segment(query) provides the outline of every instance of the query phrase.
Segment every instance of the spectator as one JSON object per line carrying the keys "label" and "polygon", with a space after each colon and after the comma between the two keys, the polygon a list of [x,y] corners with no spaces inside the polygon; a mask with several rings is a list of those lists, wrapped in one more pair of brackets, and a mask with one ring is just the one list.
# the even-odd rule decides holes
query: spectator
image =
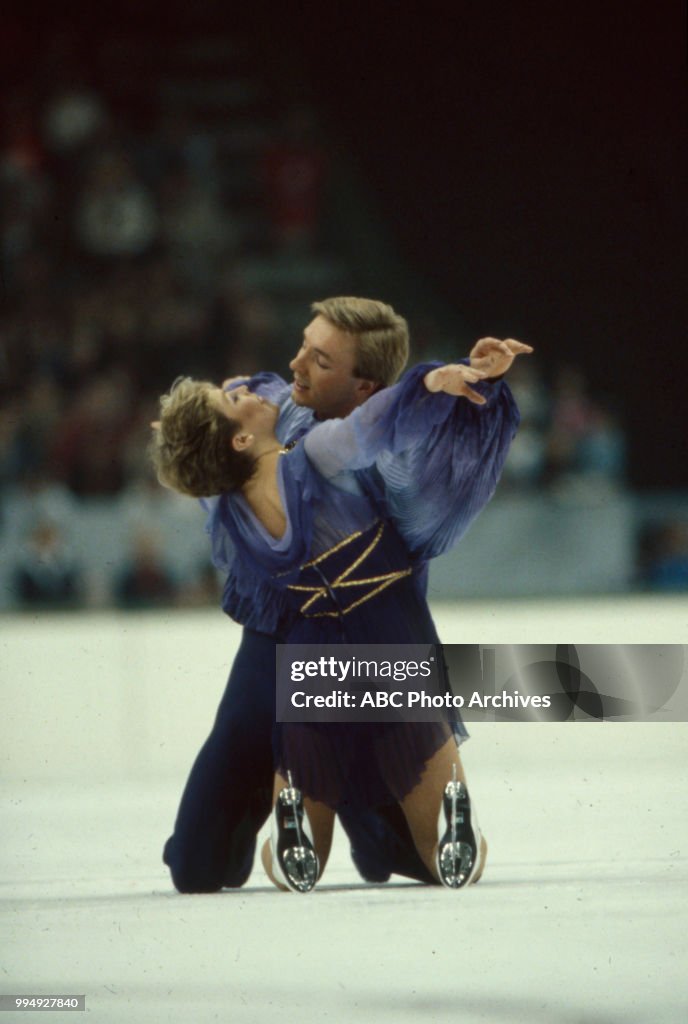
{"label": "spectator", "polygon": [[326,158],[318,138],[314,113],[306,106],[295,106],[286,113],[279,137],[267,149],[264,156],[264,175],[267,204],[273,227],[275,240],[279,248],[310,251],[316,243],[320,221],[322,196],[326,172]]}
{"label": "spectator", "polygon": [[642,546],[645,550],[643,554],[643,565],[641,569],[644,584],[651,589],[667,592],[679,592],[688,590],[688,523],[677,520],[670,520],[661,524],[645,536]]}
{"label": "spectator", "polygon": [[581,472],[602,479],[611,484],[618,484],[622,482],[625,474],[626,454],[625,436],[618,417],[608,408],[598,404],[591,410],[587,429],[579,444],[578,455],[578,464]]}
{"label": "spectator", "polygon": [[69,415],[65,416],[54,440],[51,455],[56,474],[76,496],[110,496],[118,493],[125,483],[123,443],[131,421],[131,394],[125,377],[116,370],[98,377],[89,383],[80,394]]}
{"label": "spectator", "polygon": [[110,149],[93,157],[87,176],[86,184],[78,200],[75,217],[75,228],[77,239],[86,253],[107,258],[139,256],[151,248],[158,235],[158,216],[152,196],[136,176],[126,153],[116,149]]}
{"label": "spectator", "polygon": [[161,235],[174,265],[178,267],[191,285],[207,291],[212,288],[220,261],[235,253],[238,245],[237,229],[229,213],[218,200],[213,192],[197,183],[182,164],[168,172],[161,185]]}
{"label": "spectator", "polygon": [[623,480],[626,453],[625,442],[619,419],[600,401],[591,397],[587,382],[580,368],[571,366],[561,368],[556,378],[551,403],[551,419],[546,445],[545,480],[557,486],[588,484],[594,481],[596,488],[602,481],[611,486],[618,486]]}
{"label": "spectator", "polygon": [[43,130],[47,145],[56,153],[62,156],[67,156],[81,149],[103,131],[107,124],[107,114],[104,104],[96,92],[84,83],[75,80],[70,84],[65,83],[49,100],[44,111]]}
{"label": "spectator", "polygon": [[143,609],[159,607],[175,603],[176,587],[171,573],[161,556],[158,544],[154,535],[142,529],[134,537],[128,562],[120,574],[115,587],[115,599],[118,607],[126,609]]}
{"label": "spectator", "polygon": [[549,395],[535,364],[517,363],[510,378],[510,385],[521,414],[521,424],[512,445],[504,470],[504,481],[513,487],[524,489],[535,487],[542,482],[546,461],[546,435],[549,411]]}
{"label": "spectator", "polygon": [[57,523],[46,517],[37,522],[31,530],[20,553],[14,572],[14,589],[17,600],[23,607],[37,607],[64,608],[73,607],[80,603],[82,582],[80,571]]}

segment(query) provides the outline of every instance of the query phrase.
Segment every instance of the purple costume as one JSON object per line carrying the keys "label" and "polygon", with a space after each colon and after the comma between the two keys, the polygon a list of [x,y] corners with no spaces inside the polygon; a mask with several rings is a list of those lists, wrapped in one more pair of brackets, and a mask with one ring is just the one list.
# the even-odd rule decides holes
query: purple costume
{"label": "purple costume", "polygon": [[[519,416],[507,387],[501,383],[477,386],[490,398],[482,408],[463,398],[428,393],[422,382],[431,365],[411,369],[400,383],[376,394],[345,419],[320,422],[278,462],[278,484],[287,522],[283,537],[275,540],[263,527],[239,492],[207,501],[214,565],[230,573],[222,605],[233,618],[266,634],[280,632],[285,643],[440,643],[425,598],[424,561],[448,549],[462,535],[493,494]],[[369,806],[402,799],[419,780],[425,763],[452,733],[447,723],[387,725],[277,725],[272,736],[275,767],[291,770],[296,784],[308,795],[336,807],[352,802]],[[294,421],[311,415],[281,397],[279,379],[263,376],[254,389],[281,404],[278,436],[285,440]],[[456,723],[453,730],[459,742],[467,736],[462,723]]]}

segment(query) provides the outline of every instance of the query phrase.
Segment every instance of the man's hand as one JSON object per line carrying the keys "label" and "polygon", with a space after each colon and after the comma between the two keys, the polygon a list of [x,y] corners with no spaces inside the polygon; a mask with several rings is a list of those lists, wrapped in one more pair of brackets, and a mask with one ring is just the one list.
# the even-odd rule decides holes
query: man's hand
{"label": "man's hand", "polygon": [[460,364],[448,364],[430,371],[424,378],[424,383],[427,390],[434,393],[441,392],[456,396],[462,396],[476,404],[485,404],[486,399],[470,387],[470,384],[485,378],[488,374],[482,370]]}
{"label": "man's hand", "polygon": [[507,372],[518,355],[533,353],[532,346],[513,339],[502,340],[488,337],[479,340],[470,352],[470,364],[472,368],[483,371],[487,378],[498,377]]}

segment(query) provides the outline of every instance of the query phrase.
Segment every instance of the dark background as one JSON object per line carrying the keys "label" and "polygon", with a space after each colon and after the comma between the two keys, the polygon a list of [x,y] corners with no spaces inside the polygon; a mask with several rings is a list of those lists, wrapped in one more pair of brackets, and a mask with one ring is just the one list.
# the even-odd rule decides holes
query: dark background
{"label": "dark background", "polygon": [[25,79],[45,35],[68,24],[81,26],[85,42],[108,32],[132,30],[167,38],[199,28],[248,31],[255,39],[256,59],[270,65],[276,87],[293,88],[294,75],[327,120],[328,132],[354,161],[374,192],[388,231],[401,257],[455,308],[477,334],[513,335],[534,343],[545,365],[569,359],[582,365],[593,386],[617,400],[630,440],[630,484],[644,488],[688,486],[685,401],[687,301],[685,243],[686,117],[685,16],[683,3],[602,3],[585,7],[544,3],[417,5],[403,13],[394,6],[315,8],[309,13],[287,10],[293,5],[255,5],[239,11],[211,0],[186,5],[175,1],[166,5],[123,3],[104,13],[85,5],[16,17],[7,24],[2,55],[6,76]]}

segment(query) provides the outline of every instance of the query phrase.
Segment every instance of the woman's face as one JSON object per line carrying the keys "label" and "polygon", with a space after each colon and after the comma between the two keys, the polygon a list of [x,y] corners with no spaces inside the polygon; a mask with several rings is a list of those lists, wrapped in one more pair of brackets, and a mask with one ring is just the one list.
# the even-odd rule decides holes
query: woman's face
{"label": "woman's face", "polygon": [[218,411],[231,420],[239,424],[242,430],[258,437],[273,436],[275,427],[279,413],[279,407],[263,398],[249,391],[245,384],[225,391],[220,388],[213,388],[209,394],[209,403]]}

